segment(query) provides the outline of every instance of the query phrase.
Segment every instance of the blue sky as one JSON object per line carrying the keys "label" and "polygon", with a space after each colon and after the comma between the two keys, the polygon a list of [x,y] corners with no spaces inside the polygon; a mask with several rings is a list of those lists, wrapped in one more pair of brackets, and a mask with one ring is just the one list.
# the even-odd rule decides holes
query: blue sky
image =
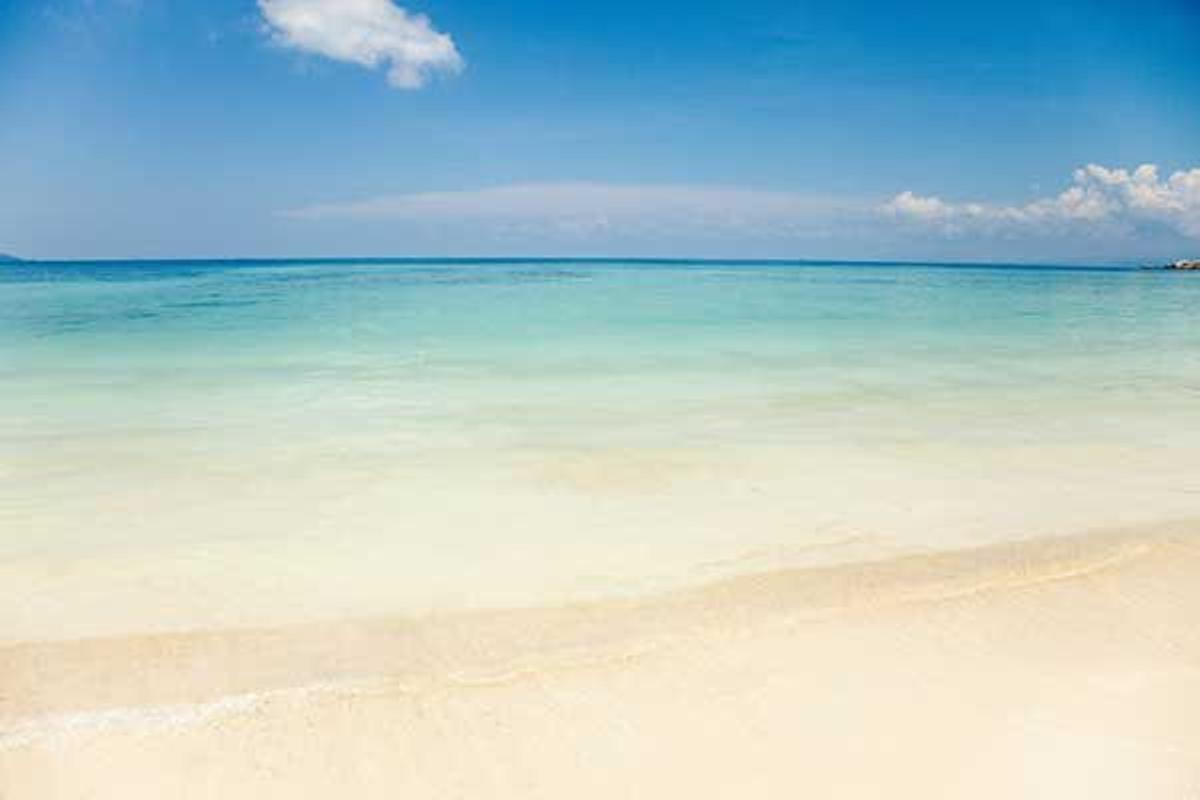
{"label": "blue sky", "polygon": [[1187,255],[1200,251],[1200,7],[1194,0],[1011,2],[692,2],[420,0],[0,0],[0,250],[33,257],[203,257],[347,255],[637,255],[1114,261]]}

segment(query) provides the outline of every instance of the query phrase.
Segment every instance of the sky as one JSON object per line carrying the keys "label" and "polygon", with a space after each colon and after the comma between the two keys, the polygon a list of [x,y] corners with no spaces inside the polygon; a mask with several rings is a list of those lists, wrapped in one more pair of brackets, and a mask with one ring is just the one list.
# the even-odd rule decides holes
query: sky
{"label": "sky", "polygon": [[509,0],[0,0],[0,251],[32,258],[551,256],[802,258],[1118,263],[1200,256],[1200,2],[1196,0],[911,0],[691,0]]}

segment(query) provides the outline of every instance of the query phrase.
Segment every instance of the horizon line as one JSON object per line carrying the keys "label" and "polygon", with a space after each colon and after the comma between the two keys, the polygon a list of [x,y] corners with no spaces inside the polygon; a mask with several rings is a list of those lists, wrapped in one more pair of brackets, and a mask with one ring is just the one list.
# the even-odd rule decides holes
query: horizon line
{"label": "horizon line", "polygon": [[6,254],[11,259],[6,263],[59,265],[172,263],[177,264],[286,264],[290,263],[329,264],[365,263],[370,264],[507,264],[530,263],[659,264],[666,265],[703,264],[707,263],[740,266],[800,265],[895,266],[1086,270],[1127,270],[1152,269],[1167,264],[1156,259],[1127,260],[1108,262],[1033,260],[1007,261],[983,260],[865,259],[855,258],[770,257],[752,258],[742,257],[626,256],[303,256],[195,257],[186,256],[156,257],[40,258],[28,258]]}

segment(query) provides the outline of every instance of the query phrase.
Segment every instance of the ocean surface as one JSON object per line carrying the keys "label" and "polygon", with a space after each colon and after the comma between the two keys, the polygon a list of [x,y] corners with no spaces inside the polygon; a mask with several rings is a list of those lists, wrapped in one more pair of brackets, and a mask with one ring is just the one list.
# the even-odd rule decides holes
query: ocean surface
{"label": "ocean surface", "polygon": [[0,265],[0,584],[8,587],[0,618],[0,639],[44,638],[545,602],[656,590],[735,572],[831,563],[1012,539],[1200,517],[1200,276],[1115,268],[748,262],[346,260],[300,261],[25,263]]}

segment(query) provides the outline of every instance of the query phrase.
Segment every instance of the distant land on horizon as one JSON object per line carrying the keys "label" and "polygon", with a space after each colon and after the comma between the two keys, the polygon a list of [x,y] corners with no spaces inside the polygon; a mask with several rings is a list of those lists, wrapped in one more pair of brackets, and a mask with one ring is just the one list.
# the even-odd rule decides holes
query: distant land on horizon
{"label": "distant land on horizon", "polygon": [[19,262],[23,260],[23,259],[13,255],[1,252],[0,253],[0,262]]}

